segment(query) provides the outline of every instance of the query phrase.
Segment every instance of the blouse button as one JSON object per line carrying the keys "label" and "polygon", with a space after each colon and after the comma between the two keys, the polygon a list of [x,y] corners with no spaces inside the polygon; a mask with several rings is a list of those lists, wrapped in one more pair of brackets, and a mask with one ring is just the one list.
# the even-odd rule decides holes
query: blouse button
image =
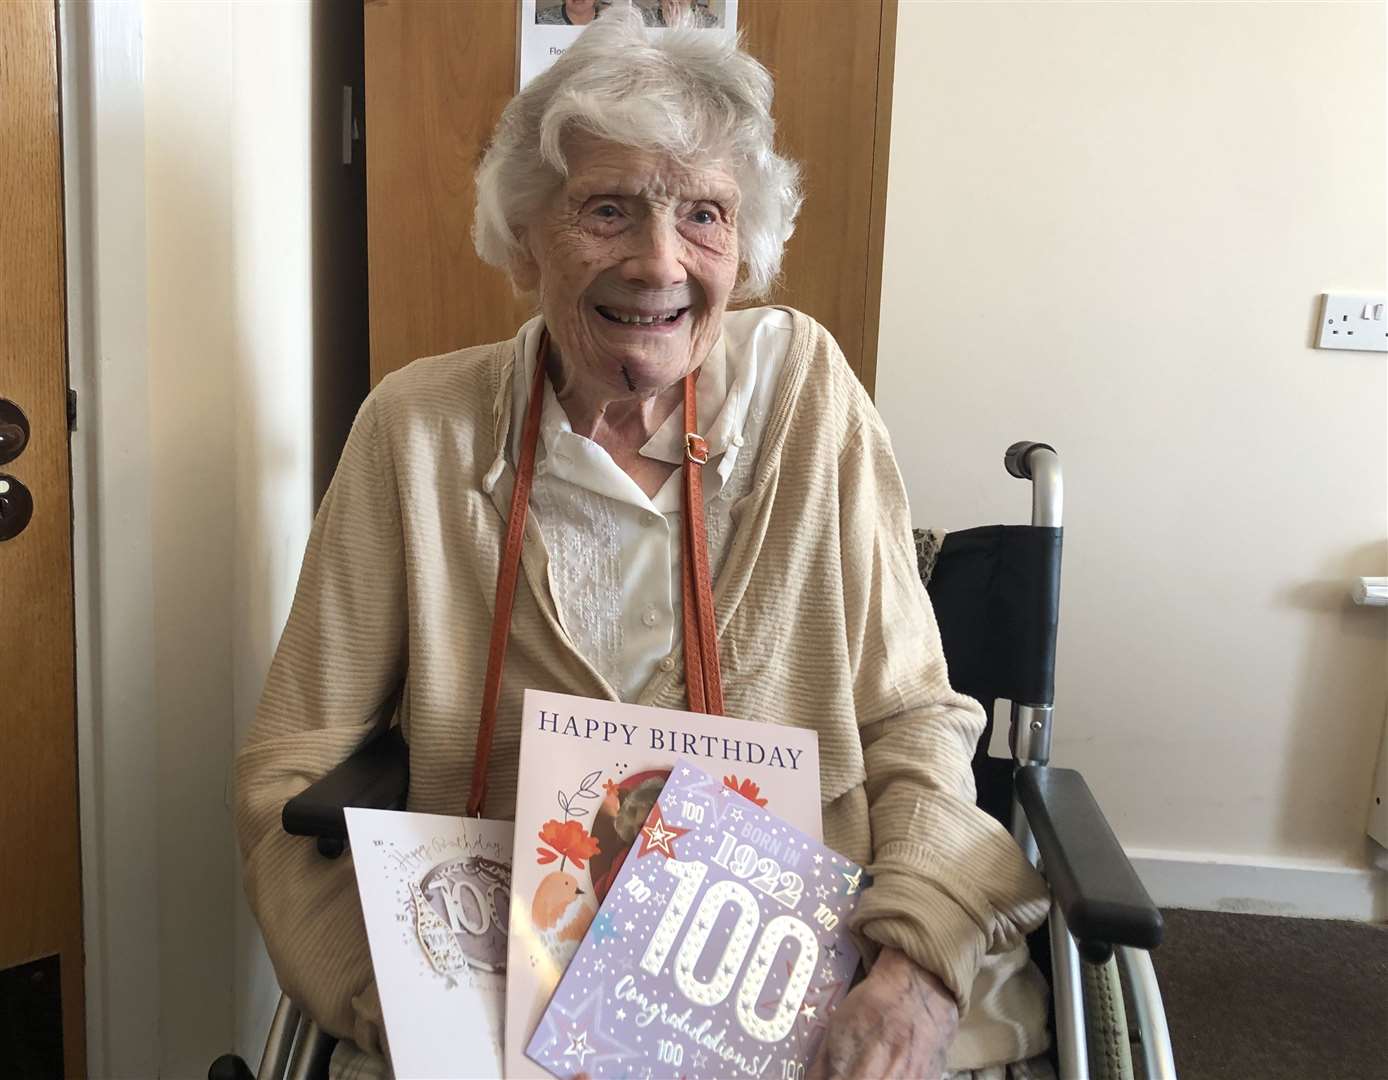
{"label": "blouse button", "polygon": [[741,447],[745,444],[745,439],[743,435],[739,433],[732,439],[734,446]]}
{"label": "blouse button", "polygon": [[661,670],[667,672],[673,669],[675,662],[674,658],[670,656],[666,656],[660,661],[659,666]]}
{"label": "blouse button", "polygon": [[642,616],[642,622],[647,627],[654,627],[658,621],[658,614],[655,606],[651,606],[646,609]]}

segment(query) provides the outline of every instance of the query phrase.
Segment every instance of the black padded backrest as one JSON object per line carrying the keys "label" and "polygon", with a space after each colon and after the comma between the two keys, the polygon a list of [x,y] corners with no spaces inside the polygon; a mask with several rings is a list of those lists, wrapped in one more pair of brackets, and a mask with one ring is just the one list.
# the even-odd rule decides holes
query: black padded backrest
{"label": "black padded backrest", "polygon": [[947,534],[926,583],[940,630],[952,687],[980,701],[989,719],[973,760],[979,804],[1004,823],[1008,823],[1012,781],[1012,761],[989,758],[986,750],[992,736],[994,703],[1000,698],[1032,706],[1053,704],[1062,536],[1062,529],[1031,526],[988,526]]}

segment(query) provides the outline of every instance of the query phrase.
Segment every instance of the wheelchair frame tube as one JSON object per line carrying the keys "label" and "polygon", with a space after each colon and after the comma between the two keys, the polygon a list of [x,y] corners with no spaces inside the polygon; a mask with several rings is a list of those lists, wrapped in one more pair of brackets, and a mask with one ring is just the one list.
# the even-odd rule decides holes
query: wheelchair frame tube
{"label": "wheelchair frame tube", "polygon": [[1052,901],[1049,918],[1049,933],[1052,955],[1053,997],[1055,1009],[1056,1038],[1060,1076],[1065,1080],[1090,1080],[1079,954],[1073,937],[1070,933],[1059,904]]}
{"label": "wheelchair frame tube", "polygon": [[1120,945],[1116,950],[1117,958],[1129,985],[1141,1037],[1140,1041],[1146,1077],[1150,1080],[1177,1080],[1168,1026],[1160,991],[1150,956],[1147,951]]}
{"label": "wheelchair frame tube", "polygon": [[[1063,481],[1059,456],[1048,446],[1038,445],[1026,452],[1025,466],[1032,483],[1032,526],[1060,528],[1063,520]],[[1010,716],[1014,767],[1049,764],[1054,702],[1030,705],[1013,702]],[[1036,866],[1039,856],[1037,846],[1025,814],[1014,791],[1011,808],[1011,832],[1028,861]]]}
{"label": "wheelchair frame tube", "polygon": [[324,1032],[314,1021],[310,1020],[302,1026],[286,1080],[312,1080],[316,1077],[326,1074],[327,1057],[331,1052],[335,1040]]}
{"label": "wheelchair frame tube", "polygon": [[281,994],[268,1034],[266,1044],[257,1073],[257,1080],[283,1080],[289,1061],[300,1019],[300,1010],[287,995]]}
{"label": "wheelchair frame tube", "polygon": [[[1014,735],[1013,744],[1014,769],[1028,765],[1047,765],[1049,761],[1051,727],[1053,710],[1051,706],[1030,706],[1013,703],[1011,707],[1011,729]],[[1028,861],[1036,866],[1039,856],[1037,846],[1024,811],[1014,790],[1011,805],[1011,832]]]}
{"label": "wheelchair frame tube", "polygon": [[1032,474],[1033,498],[1032,526],[1062,527],[1063,505],[1063,483],[1059,457],[1050,447],[1039,446],[1032,450],[1027,457],[1027,463]]}

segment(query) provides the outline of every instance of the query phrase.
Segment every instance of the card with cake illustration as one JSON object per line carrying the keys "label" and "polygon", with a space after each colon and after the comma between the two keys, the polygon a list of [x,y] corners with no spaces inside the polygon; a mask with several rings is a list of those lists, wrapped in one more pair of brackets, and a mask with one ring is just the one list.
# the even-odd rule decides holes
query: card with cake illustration
{"label": "card with cake illustration", "polygon": [[828,1017],[846,993],[860,958],[846,928],[865,883],[864,871],[785,819],[740,796],[688,757],[680,759],[641,827],[638,840],[613,881],[597,917],[568,966],[526,1049],[529,1056],[556,1077],[678,1077],[688,1080],[737,1077],[799,1078],[804,1075],[823,1037]]}
{"label": "card with cake illustration", "polygon": [[525,693],[515,825],[515,847],[506,1000],[505,1075],[514,1080],[548,1075],[525,1055],[526,1048],[547,1003],[585,933],[622,934],[621,927],[599,913],[678,757],[687,756],[717,778],[713,786],[690,793],[691,805],[715,815],[725,788],[784,817],[814,839],[821,836],[818,742],[814,731],[771,722],[698,714],[529,690]]}
{"label": "card with cake illustration", "polygon": [[513,840],[511,823],[415,813],[349,808],[345,813],[372,961],[383,1011],[394,1075],[419,1080],[462,1077],[495,1078],[502,1074],[502,1046]]}

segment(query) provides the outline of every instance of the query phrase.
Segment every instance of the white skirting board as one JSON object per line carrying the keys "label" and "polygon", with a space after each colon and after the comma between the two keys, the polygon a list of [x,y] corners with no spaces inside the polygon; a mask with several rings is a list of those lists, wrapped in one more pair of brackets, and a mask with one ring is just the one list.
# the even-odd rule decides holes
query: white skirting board
{"label": "white skirting board", "polygon": [[1229,856],[1134,848],[1127,853],[1143,883],[1158,906],[1200,910],[1377,922],[1388,921],[1388,871],[1308,860],[1254,860]]}

